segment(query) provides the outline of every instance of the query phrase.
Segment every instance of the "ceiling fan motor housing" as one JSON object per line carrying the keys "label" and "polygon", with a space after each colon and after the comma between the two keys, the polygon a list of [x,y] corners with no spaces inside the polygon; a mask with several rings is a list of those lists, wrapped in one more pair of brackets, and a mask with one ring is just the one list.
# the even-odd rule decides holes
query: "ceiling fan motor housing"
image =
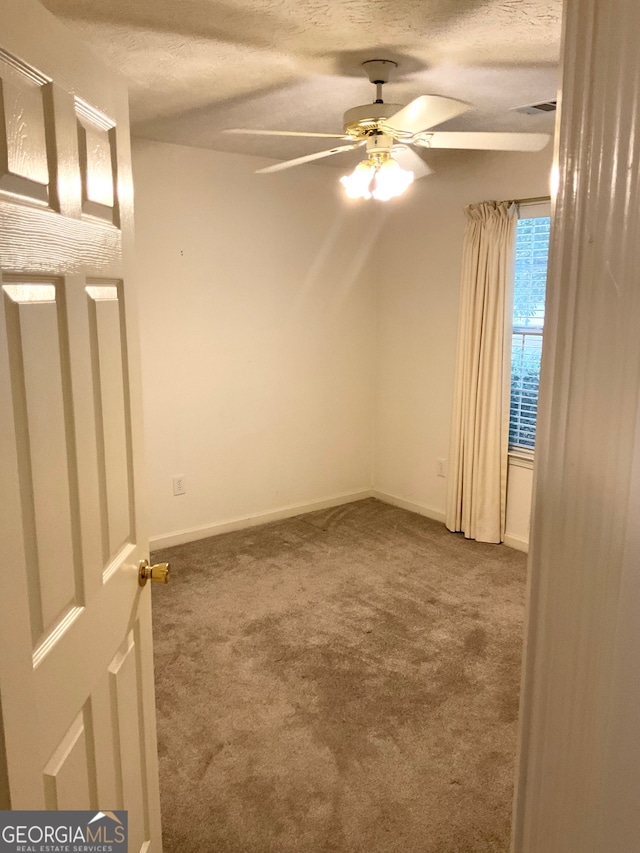
{"label": "ceiling fan motor housing", "polygon": [[376,130],[380,124],[402,109],[403,105],[387,103],[373,103],[358,106],[346,111],[343,118],[345,134],[361,139],[366,137]]}
{"label": "ceiling fan motor housing", "polygon": [[368,137],[366,143],[366,149],[369,161],[380,163],[389,158],[393,149],[394,143],[394,139],[389,135],[381,134],[374,134]]}

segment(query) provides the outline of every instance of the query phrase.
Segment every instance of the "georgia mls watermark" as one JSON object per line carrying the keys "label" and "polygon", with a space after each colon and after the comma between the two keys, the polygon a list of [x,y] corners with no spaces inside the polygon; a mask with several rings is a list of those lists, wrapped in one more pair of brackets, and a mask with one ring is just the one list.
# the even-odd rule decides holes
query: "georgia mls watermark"
{"label": "georgia mls watermark", "polygon": [[0,853],[127,853],[127,811],[0,811]]}

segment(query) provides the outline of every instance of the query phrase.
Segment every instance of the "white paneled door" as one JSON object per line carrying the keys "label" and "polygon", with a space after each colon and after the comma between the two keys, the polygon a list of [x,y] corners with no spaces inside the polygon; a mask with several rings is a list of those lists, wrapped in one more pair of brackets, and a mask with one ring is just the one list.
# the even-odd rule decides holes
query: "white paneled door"
{"label": "white paneled door", "polygon": [[140,456],[136,339],[128,277],[133,223],[127,96],[124,85],[69,35],[62,25],[33,0],[2,0],[0,7],[0,615],[0,788],[0,806],[16,809],[129,809],[129,851],[161,851],[153,689],[149,586],[138,585],[138,566],[148,547],[140,526],[138,464]]}

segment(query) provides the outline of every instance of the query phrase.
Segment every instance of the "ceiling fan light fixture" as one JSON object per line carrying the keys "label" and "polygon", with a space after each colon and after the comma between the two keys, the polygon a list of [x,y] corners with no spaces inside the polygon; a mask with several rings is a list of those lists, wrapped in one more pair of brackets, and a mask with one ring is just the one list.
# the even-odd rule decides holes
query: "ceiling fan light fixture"
{"label": "ceiling fan light fixture", "polygon": [[372,193],[373,197],[377,200],[381,201],[385,201],[403,194],[414,180],[414,172],[403,169],[397,161],[392,157],[388,157],[382,161],[376,171]]}
{"label": "ceiling fan light fixture", "polygon": [[351,199],[371,199],[370,187],[376,170],[376,166],[374,162],[367,158],[359,163],[351,174],[341,177],[340,181],[344,188],[346,196]]}
{"label": "ceiling fan light fixture", "polygon": [[386,153],[384,156],[370,157],[360,162],[351,174],[341,177],[340,181],[348,198],[355,199],[368,199],[373,198],[379,201],[385,201],[403,194],[414,179],[414,172],[403,169],[397,161]]}

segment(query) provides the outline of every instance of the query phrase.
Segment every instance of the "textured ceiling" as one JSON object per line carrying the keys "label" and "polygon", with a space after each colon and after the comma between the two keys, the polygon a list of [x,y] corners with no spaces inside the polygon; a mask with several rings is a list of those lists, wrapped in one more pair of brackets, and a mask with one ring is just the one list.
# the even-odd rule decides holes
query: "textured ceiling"
{"label": "textured ceiling", "polygon": [[[554,115],[525,116],[508,110],[513,107],[556,97],[562,0],[295,0],[44,0],[44,5],[69,24],[108,62],[120,70],[129,83],[133,133],[157,140],[284,159],[331,147],[332,141],[237,137],[220,134],[222,128],[235,127],[342,132],[342,115],[349,107],[372,101],[375,92],[359,65],[368,58],[394,59],[399,66],[383,93],[385,100],[402,104],[423,93],[447,95],[473,103],[476,109],[442,126],[449,129],[553,131]],[[332,166],[358,157],[352,153],[329,159]]]}

